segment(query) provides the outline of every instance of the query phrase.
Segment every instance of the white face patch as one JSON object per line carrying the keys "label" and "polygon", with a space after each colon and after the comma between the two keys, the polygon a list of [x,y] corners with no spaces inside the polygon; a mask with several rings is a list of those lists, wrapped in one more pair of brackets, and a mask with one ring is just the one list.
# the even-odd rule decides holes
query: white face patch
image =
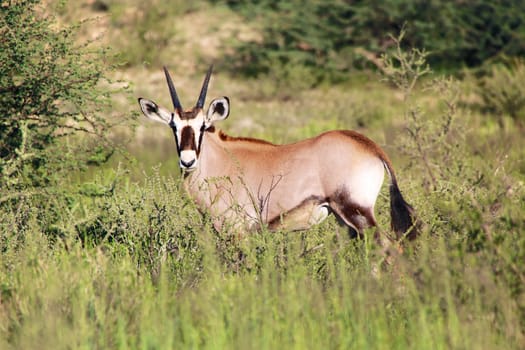
{"label": "white face patch", "polygon": [[185,151],[181,151],[180,156],[179,164],[182,169],[190,170],[194,170],[197,167],[198,161],[196,152],[192,150],[183,150]]}
{"label": "white face patch", "polygon": [[183,119],[179,117],[178,113],[173,113],[173,118],[170,124],[176,137],[177,147],[180,157],[179,165],[182,169],[189,170],[194,170],[198,164],[198,157],[204,131],[204,115],[201,110],[195,117]]}

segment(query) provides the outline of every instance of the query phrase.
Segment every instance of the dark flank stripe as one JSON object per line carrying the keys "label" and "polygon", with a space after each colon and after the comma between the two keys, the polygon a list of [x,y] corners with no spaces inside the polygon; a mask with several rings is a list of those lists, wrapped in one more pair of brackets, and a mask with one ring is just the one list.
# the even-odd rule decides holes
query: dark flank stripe
{"label": "dark flank stripe", "polygon": [[[242,141],[260,144],[272,145],[276,145],[272,143],[271,142],[259,139],[252,138],[246,137],[233,137],[226,134],[220,130],[219,131],[219,136],[222,141],[231,142]],[[208,130],[213,132],[215,130],[212,130],[208,129]]]}

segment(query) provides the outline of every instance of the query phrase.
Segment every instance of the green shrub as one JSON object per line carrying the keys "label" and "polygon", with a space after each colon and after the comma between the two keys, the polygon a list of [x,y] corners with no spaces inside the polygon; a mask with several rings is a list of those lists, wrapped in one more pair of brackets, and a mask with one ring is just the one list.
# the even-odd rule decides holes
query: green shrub
{"label": "green shrub", "polygon": [[[478,150],[471,140],[480,137],[467,128],[470,116],[458,106],[459,97],[461,93],[458,82],[451,78],[440,76],[420,82],[422,76],[430,72],[424,68],[424,54],[414,50],[407,53],[400,48],[398,39],[393,39],[399,44],[395,55],[384,57],[386,77],[402,90],[405,109],[405,132],[397,148],[408,157],[410,173],[417,174],[417,178],[412,177],[419,195],[415,204],[419,211],[421,220],[426,226],[427,234],[444,238],[443,243],[450,255],[450,273],[458,273],[457,268],[477,270],[490,269],[492,280],[482,283],[503,284],[516,308],[516,324],[512,326],[514,336],[521,337],[525,328],[525,307],[523,302],[525,295],[525,266],[515,262],[525,260],[525,240],[522,234],[525,230],[525,223],[520,213],[525,192],[522,174],[516,171],[519,165],[510,164],[506,156],[502,160],[497,157],[489,159]],[[437,115],[431,115],[428,106],[423,107],[417,98],[423,89],[431,92],[438,101]],[[495,318],[502,316],[507,311],[494,305]],[[459,286],[457,297],[460,301],[465,287]],[[489,294],[482,297],[490,299]],[[428,279],[433,274],[429,271]]]}
{"label": "green shrub", "polygon": [[47,15],[40,0],[25,0],[2,3],[0,10],[0,98],[0,187],[20,189],[26,186],[46,186],[55,182],[69,172],[90,164],[98,164],[108,159],[114,148],[108,137],[111,126],[123,119],[121,114],[113,113],[108,117],[110,98],[117,90],[104,81],[108,70],[106,51],[88,43],[79,45],[75,40],[75,32],[78,26],[61,27],[51,15]]}
{"label": "green shrub", "polygon": [[159,277],[161,266],[169,269],[171,278],[182,283],[197,277],[201,268],[202,250],[197,243],[197,235],[209,229],[208,223],[189,201],[184,194],[180,177],[176,179],[161,177],[157,173],[147,178],[139,185],[125,186],[126,173],[118,171],[109,178],[95,180],[85,189],[91,194],[96,187],[97,198],[91,195],[92,200],[81,202],[82,209],[67,230],[73,238],[78,237],[86,247],[101,246],[117,255],[124,253],[134,259],[138,267],[151,273],[151,277],[154,281]]}
{"label": "green shrub", "polygon": [[[350,241],[332,219],[303,232],[255,232],[239,238],[212,230],[209,218],[201,215],[183,193],[180,179],[166,178],[154,174],[135,184],[127,173],[118,171],[108,178],[98,178],[72,192],[59,186],[33,187],[18,191],[1,191],[0,218],[0,348],[232,348],[465,349],[521,349],[525,339],[525,223],[523,219],[525,191],[523,176],[512,163],[500,156],[501,134],[492,135],[498,140],[484,151],[485,136],[472,127],[471,111],[462,109],[457,100],[461,92],[453,79],[431,75],[421,50],[404,51],[398,45],[391,56],[384,56],[385,75],[390,84],[383,94],[397,96],[391,99],[372,97],[370,109],[398,103],[403,107],[389,109],[396,123],[403,123],[403,131],[394,146],[405,158],[395,159],[399,183],[424,225],[421,237],[379,274],[370,273],[381,258],[371,238]],[[321,94],[322,105],[310,93],[299,97],[297,110],[337,110],[348,125],[356,112],[339,102],[346,93],[327,99],[335,90]],[[305,134],[340,125],[338,119],[303,125]],[[387,198],[379,197],[378,218],[386,228],[388,219]],[[276,128],[291,122],[282,117],[264,125]],[[521,148],[512,146],[510,159],[523,157]],[[272,108],[254,115],[265,118],[276,111]],[[363,87],[366,97],[377,85]]]}
{"label": "green shrub", "polygon": [[348,42],[350,33],[345,28],[349,27],[350,11],[348,5],[341,1],[331,2],[295,0],[291,1],[255,1],[231,2],[230,6],[237,10],[247,18],[260,21],[262,29],[262,41],[239,43],[234,54],[229,59],[232,71],[239,72],[247,76],[255,77],[262,74],[271,76],[285,88],[301,88],[314,86],[324,80],[337,81],[344,80],[344,76],[352,64],[350,60],[351,56],[344,48],[344,42]]}

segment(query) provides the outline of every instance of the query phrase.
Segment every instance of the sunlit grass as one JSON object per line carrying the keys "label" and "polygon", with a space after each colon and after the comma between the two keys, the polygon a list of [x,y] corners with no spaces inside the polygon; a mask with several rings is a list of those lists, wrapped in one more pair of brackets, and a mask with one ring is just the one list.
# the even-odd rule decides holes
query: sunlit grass
{"label": "sunlit grass", "polygon": [[[519,348],[519,330],[512,313],[513,303],[502,287],[483,280],[483,270],[490,266],[476,259],[463,266],[441,237],[423,239],[421,254],[374,278],[370,270],[372,258],[368,256],[366,242],[335,242],[331,225],[325,225],[313,244],[323,244],[323,248],[305,253],[310,248],[300,233],[278,234],[272,237],[251,236],[241,244],[249,256],[234,269],[226,268],[215,245],[214,233],[206,229],[196,232],[204,260],[189,280],[179,280],[175,271],[180,268],[178,255],[172,253],[159,262],[160,274],[154,279],[147,266],[140,267],[141,253],[118,248],[119,242],[90,248],[68,240],[63,245],[50,245],[44,236],[35,230],[26,233],[24,246],[20,249],[4,248],[1,264],[2,307],[0,311],[2,348],[167,348],[178,347],[219,348],[351,348],[404,349],[439,348],[492,349]],[[255,250],[263,251],[255,258]],[[497,312],[491,305],[499,305]]]}

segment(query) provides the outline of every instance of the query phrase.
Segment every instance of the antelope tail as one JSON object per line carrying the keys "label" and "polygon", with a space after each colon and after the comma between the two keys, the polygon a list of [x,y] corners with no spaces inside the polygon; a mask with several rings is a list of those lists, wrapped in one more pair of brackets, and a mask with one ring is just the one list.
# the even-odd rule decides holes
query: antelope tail
{"label": "antelope tail", "polygon": [[409,240],[414,240],[419,234],[419,223],[416,217],[413,207],[405,201],[399,188],[397,182],[394,171],[390,162],[388,159],[383,159],[384,166],[388,173],[390,178],[390,187],[389,185],[390,198],[391,228],[395,233],[398,240],[405,237]]}

